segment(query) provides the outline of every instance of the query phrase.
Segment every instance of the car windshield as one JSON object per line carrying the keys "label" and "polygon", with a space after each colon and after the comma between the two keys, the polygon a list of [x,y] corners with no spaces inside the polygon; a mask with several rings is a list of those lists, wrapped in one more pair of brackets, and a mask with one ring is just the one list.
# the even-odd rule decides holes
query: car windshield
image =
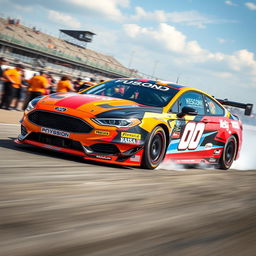
{"label": "car windshield", "polygon": [[121,80],[112,80],[98,85],[81,93],[84,94],[90,94],[106,96],[123,99],[131,100],[141,104],[156,107],[163,107],[167,105],[171,99],[175,96],[178,91],[179,90],[156,82],[139,80],[125,80],[119,79]]}

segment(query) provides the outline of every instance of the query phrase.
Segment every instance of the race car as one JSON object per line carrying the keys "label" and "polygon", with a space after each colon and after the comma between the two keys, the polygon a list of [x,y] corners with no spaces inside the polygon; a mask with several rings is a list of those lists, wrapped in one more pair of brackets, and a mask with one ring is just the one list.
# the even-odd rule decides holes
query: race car
{"label": "race car", "polygon": [[252,113],[252,104],[245,104],[224,100],[218,100],[204,92],[200,90],[168,82],[128,78],[130,79],[116,79],[103,82],[78,93],[57,93],[33,99],[28,105],[21,122],[21,133],[16,141],[20,144],[28,144],[52,150],[78,155],[90,160],[126,166],[140,166],[147,169],[155,169],[162,161],[170,159],[176,163],[189,165],[203,163],[216,166],[221,169],[229,169],[234,160],[238,159],[242,143],[242,124],[238,117],[230,113],[222,104],[244,108],[246,116]]}

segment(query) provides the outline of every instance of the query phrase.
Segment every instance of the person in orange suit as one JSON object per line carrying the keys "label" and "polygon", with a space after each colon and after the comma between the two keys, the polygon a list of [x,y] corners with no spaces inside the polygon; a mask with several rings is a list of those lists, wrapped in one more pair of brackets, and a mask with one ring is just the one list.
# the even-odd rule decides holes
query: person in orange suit
{"label": "person in orange suit", "polygon": [[33,76],[28,82],[29,83],[28,92],[26,99],[23,106],[23,110],[25,110],[29,102],[36,97],[43,95],[47,94],[46,93],[47,88],[49,88],[48,76],[46,72],[42,71],[41,70],[39,75],[37,75]]}
{"label": "person in orange suit", "polygon": [[67,76],[63,76],[60,81],[59,81],[57,85],[56,92],[74,92],[76,91],[73,87],[71,83],[71,78]]}
{"label": "person in orange suit", "polygon": [[18,93],[18,92],[22,85],[21,86],[22,78],[22,71],[24,70],[24,66],[21,64],[17,64],[15,67],[15,68],[5,70],[3,74],[3,79],[4,77],[5,81],[4,85],[6,89],[3,94],[2,97],[1,101],[0,108],[4,108],[8,110],[11,110],[10,105],[12,101],[16,96]]}

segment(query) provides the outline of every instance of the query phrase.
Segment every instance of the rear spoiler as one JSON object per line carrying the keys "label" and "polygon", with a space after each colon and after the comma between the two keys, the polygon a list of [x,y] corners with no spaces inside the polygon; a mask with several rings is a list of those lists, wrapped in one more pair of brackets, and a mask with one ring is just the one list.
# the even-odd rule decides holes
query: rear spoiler
{"label": "rear spoiler", "polygon": [[252,112],[253,106],[253,104],[248,104],[250,103],[246,104],[232,101],[230,101],[227,99],[217,99],[221,104],[234,107],[245,109],[244,115],[250,116]]}

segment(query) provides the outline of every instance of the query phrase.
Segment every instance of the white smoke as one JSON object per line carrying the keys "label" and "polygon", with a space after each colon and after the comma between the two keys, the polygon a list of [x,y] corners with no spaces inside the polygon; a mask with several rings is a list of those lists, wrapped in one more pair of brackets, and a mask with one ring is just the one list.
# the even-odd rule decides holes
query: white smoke
{"label": "white smoke", "polygon": [[254,126],[250,126],[244,125],[243,136],[243,141],[239,159],[233,163],[232,168],[231,166],[232,169],[241,170],[256,170],[256,127]]}
{"label": "white smoke", "polygon": [[186,169],[182,166],[177,164],[174,162],[170,160],[166,160],[162,162],[157,168],[157,170],[165,170],[180,171],[185,171],[188,169]]}
{"label": "white smoke", "polygon": [[[159,170],[164,170],[181,171],[187,171],[193,169],[193,167],[191,167],[189,168],[185,166],[187,165],[177,164],[171,160],[167,160],[163,162],[156,168]],[[212,166],[207,165],[203,163],[200,163],[196,165],[197,167],[195,168],[200,169],[214,169],[214,167]]]}

